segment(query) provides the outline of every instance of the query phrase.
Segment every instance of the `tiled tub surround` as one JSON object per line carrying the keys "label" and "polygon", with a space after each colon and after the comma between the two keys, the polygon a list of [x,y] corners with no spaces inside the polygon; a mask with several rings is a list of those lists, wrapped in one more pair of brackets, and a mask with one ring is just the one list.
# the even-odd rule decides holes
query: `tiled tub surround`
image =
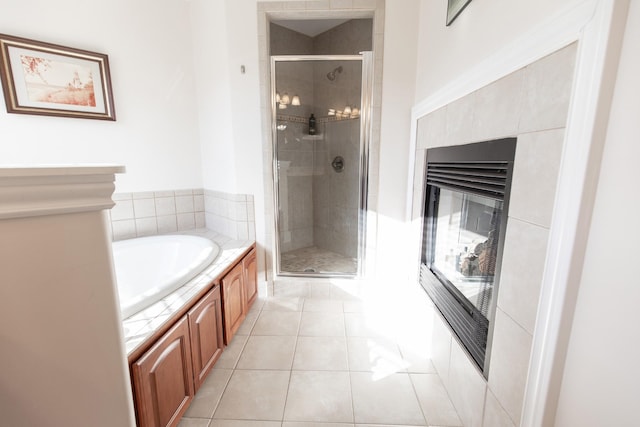
{"label": "tiled tub surround", "polygon": [[255,223],[253,195],[232,194],[200,189],[187,189],[150,192],[118,193],[112,195],[115,205],[109,212],[113,239],[115,241],[132,238],[205,228],[238,240],[255,240]]}
{"label": "tiled tub surround", "polygon": [[511,136],[518,137],[503,259],[491,347],[488,380],[484,379],[441,317],[435,316],[433,335],[433,362],[465,426],[512,427],[520,424],[524,393],[549,231],[573,78],[576,49],[575,43],[419,119],[414,184],[414,219],[420,218],[423,195],[424,162],[426,149],[438,146],[458,145]]}
{"label": "tiled tub surround", "polygon": [[254,242],[250,240],[236,240],[206,229],[195,229],[180,233],[205,237],[215,242],[221,249],[216,259],[204,271],[169,295],[143,310],[123,320],[123,328],[126,352],[128,357],[159,330],[170,321],[175,319],[177,314],[186,306],[196,301],[202,292],[206,288],[249,249]]}
{"label": "tiled tub surround", "polygon": [[114,241],[133,238],[195,229],[205,227],[205,212],[204,191],[200,189],[189,189],[185,190],[124,193],[117,193],[113,195],[113,199],[116,204],[110,211],[110,215],[113,237]]}

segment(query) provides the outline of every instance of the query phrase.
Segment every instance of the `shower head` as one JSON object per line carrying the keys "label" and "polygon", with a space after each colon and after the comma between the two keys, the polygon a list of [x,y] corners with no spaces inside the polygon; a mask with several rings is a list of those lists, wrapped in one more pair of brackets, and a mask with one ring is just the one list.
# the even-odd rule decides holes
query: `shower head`
{"label": "shower head", "polygon": [[327,79],[331,81],[334,81],[336,77],[336,73],[342,73],[343,69],[343,67],[341,66],[339,66],[327,74]]}

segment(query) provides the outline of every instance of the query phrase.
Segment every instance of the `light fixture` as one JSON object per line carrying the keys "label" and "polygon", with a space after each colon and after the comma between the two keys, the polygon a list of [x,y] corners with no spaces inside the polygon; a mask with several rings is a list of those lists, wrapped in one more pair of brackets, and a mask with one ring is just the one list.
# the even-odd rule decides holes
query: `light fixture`
{"label": "light fixture", "polygon": [[346,116],[350,116],[352,112],[352,110],[350,106],[346,106],[344,110],[343,109],[343,114]]}
{"label": "light fixture", "polygon": [[280,103],[281,104],[288,105],[290,102],[289,94],[285,93],[281,96]]}
{"label": "light fixture", "polygon": [[328,116],[335,116],[336,114],[336,113],[335,109],[329,109],[328,112]]}
{"label": "light fixture", "polygon": [[351,117],[355,118],[359,117],[360,113],[360,110],[356,107],[355,106],[352,110]]}
{"label": "light fixture", "polygon": [[296,106],[300,106],[300,99],[298,95],[294,95],[291,101],[291,105]]}
{"label": "light fixture", "polygon": [[276,103],[280,103],[281,101],[280,94],[278,93],[276,93]]}
{"label": "light fixture", "polygon": [[278,106],[279,109],[286,109],[287,107],[287,105],[283,103],[279,103]]}

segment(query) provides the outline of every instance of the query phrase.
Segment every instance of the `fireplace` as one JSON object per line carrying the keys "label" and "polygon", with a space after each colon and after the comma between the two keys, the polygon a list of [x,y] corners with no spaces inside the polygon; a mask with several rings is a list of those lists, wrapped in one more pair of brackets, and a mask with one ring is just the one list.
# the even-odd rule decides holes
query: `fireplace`
{"label": "fireplace", "polygon": [[426,155],[426,182],[420,279],[421,284],[468,353],[487,378],[489,362],[487,356],[490,345],[499,283],[499,276],[508,213],[509,195],[516,143],[516,137],[458,146],[428,149]]}

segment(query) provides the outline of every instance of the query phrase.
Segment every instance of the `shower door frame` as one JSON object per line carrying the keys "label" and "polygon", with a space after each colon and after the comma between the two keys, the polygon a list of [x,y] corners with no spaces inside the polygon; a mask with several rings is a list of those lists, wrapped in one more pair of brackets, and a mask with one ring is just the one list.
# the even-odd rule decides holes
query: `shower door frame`
{"label": "shower door frame", "polygon": [[[365,276],[366,243],[366,228],[368,204],[368,180],[369,150],[372,128],[373,63],[373,51],[364,51],[357,55],[271,55],[270,60],[270,93],[273,172],[274,232],[274,241],[275,255],[273,260],[275,275],[288,277],[347,278],[361,278]],[[359,176],[360,181],[359,190],[357,270],[355,274],[334,272],[330,273],[304,272],[286,272],[281,270],[280,229],[279,173],[278,160],[277,112],[276,97],[276,62],[302,62],[304,61],[360,61],[362,66],[361,87],[360,122],[360,143]]]}

